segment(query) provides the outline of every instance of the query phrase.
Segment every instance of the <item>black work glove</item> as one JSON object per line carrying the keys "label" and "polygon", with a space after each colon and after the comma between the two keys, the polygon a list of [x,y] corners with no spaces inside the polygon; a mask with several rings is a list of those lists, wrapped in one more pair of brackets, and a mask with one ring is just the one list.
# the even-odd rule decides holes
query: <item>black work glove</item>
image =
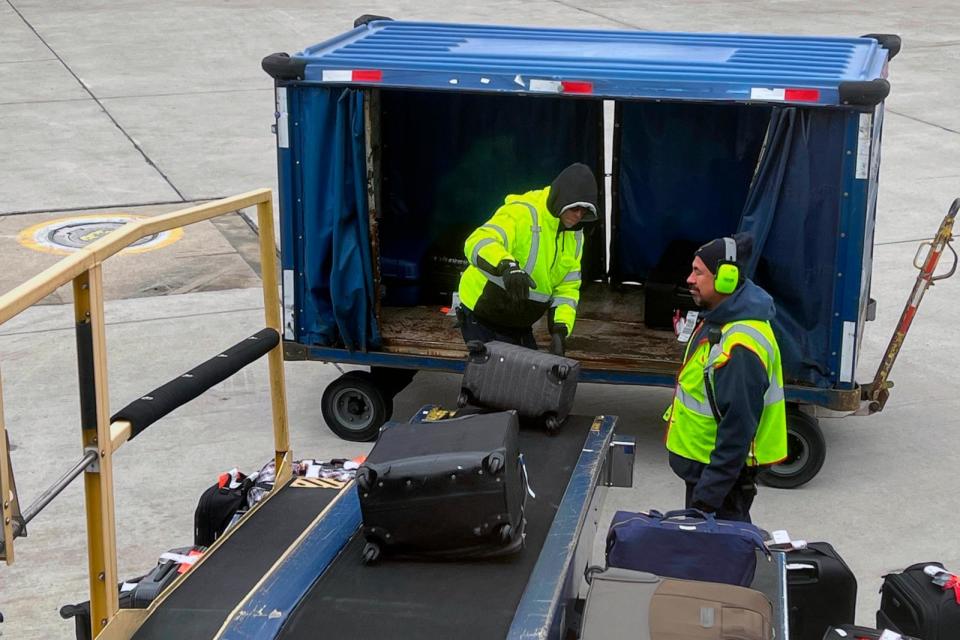
{"label": "black work glove", "polygon": [[551,337],[550,352],[554,355],[563,357],[565,354],[565,341],[567,334],[567,329],[565,325],[561,324],[555,324],[551,329]]}
{"label": "black work glove", "polygon": [[514,260],[502,260],[498,266],[498,270],[503,281],[504,287],[510,298],[513,302],[518,303],[527,300],[530,288],[536,286],[535,282]]}

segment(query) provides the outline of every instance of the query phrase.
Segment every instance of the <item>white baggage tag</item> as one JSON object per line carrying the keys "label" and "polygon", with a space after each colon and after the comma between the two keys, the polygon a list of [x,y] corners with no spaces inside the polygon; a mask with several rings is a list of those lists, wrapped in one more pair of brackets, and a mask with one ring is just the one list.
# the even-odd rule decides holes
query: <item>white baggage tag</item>
{"label": "white baggage tag", "polygon": [[687,313],[685,318],[680,321],[679,326],[678,341],[682,343],[687,343],[691,338],[699,316],[699,311],[692,310]]}

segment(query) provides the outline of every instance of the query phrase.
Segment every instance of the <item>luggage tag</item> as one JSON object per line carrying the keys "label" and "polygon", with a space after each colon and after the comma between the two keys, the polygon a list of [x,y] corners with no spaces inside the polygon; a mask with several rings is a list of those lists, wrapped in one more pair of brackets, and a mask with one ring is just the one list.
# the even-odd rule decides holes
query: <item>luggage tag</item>
{"label": "luggage tag", "polygon": [[521,466],[521,470],[526,490],[530,497],[535,499],[536,495],[532,489],[530,485],[529,478],[526,466],[524,457],[521,452],[519,455],[519,461]]}
{"label": "luggage tag", "polygon": [[692,310],[689,311],[684,319],[679,320],[676,326],[677,330],[677,340],[681,343],[687,343],[691,338],[699,317],[699,311]]}

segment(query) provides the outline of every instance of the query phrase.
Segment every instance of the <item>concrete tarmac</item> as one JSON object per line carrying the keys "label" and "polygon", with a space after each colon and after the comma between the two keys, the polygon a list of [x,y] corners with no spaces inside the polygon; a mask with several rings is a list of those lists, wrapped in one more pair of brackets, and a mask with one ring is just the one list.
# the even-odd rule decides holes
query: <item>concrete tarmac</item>
{"label": "concrete tarmac", "polygon": [[[837,35],[895,33],[903,36],[903,50],[890,65],[891,96],[887,99],[871,295],[878,301],[878,319],[866,330],[857,379],[871,378],[917,273],[911,266],[917,240],[931,236],[953,198],[960,196],[960,5],[945,0],[856,2],[832,1],[635,3],[623,1],[370,2],[124,0],[63,3],[38,0],[1,0],[0,22],[0,294],[53,263],[60,256],[23,246],[21,233],[47,222],[75,215],[153,215],[199,201],[276,185],[272,81],[260,70],[260,58],[275,51],[295,52],[350,28],[355,17],[368,12],[402,19],[647,30]],[[960,571],[960,496],[952,486],[955,461],[960,455],[960,400],[953,384],[960,344],[950,336],[960,280],[949,280],[929,291],[894,371],[895,388],[885,411],[872,417],[821,418],[829,449],[823,471],[805,487],[791,491],[762,488],[753,514],[768,529],[786,528],[797,538],[832,541],[859,577],[858,623],[873,624],[882,575],[912,563],[937,559]],[[263,326],[254,233],[239,215],[187,228],[181,237],[139,256],[120,256],[106,269],[110,400],[114,410]],[[120,578],[141,575],[169,548],[190,544],[196,499],[221,471],[234,467],[254,471],[272,455],[266,364],[260,361],[169,416],[120,450],[115,459],[116,515]],[[65,289],[0,328],[3,405],[21,501],[26,505],[81,456],[72,311]],[[0,636],[12,638],[72,638],[74,627],[56,614],[61,605],[87,599],[86,540],[80,484],[73,485],[29,525],[29,537],[16,541],[17,564],[0,568]],[[610,491],[605,520],[617,509],[675,508],[682,503],[682,486],[667,468],[660,416],[671,395],[668,389],[583,385],[575,411],[619,414],[621,431],[638,437],[634,489]],[[297,457],[354,456],[369,448],[337,439],[323,424],[319,395],[339,373],[332,365],[300,362],[286,364],[289,414]],[[455,404],[458,386],[455,376],[422,373],[396,401],[395,417],[406,418],[425,402]]]}

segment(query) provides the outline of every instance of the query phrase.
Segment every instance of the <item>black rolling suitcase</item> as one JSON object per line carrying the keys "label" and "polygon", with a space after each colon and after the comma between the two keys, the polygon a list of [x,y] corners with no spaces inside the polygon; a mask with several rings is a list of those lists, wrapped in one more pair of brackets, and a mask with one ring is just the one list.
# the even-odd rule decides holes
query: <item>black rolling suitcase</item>
{"label": "black rolling suitcase", "polygon": [[362,532],[368,542],[362,553],[365,563],[375,562],[382,553],[444,559],[481,558],[515,553],[522,547],[525,522],[523,510],[527,491],[526,477],[518,447],[518,417],[513,411],[467,415],[439,421],[407,424],[390,422],[383,427],[377,442],[356,476],[363,523]]}
{"label": "black rolling suitcase", "polygon": [[790,640],[820,640],[830,626],[853,624],[856,610],[857,582],[854,574],[830,544],[823,542],[812,542],[804,549],[787,551],[787,573]]}
{"label": "black rolling suitcase", "polygon": [[[871,629],[863,627],[845,624],[837,627],[829,627],[824,635],[817,640],[920,640],[884,629]],[[792,628],[791,629],[791,638],[795,637]]]}
{"label": "black rolling suitcase", "polygon": [[556,431],[569,414],[574,401],[580,369],[579,361],[506,343],[493,341],[488,343],[471,342],[458,403],[460,407],[471,405],[501,410],[516,410],[521,417],[542,420],[549,431]]}
{"label": "black rolling suitcase", "polygon": [[941,585],[949,580],[950,574],[944,571],[938,576],[929,575],[924,571],[924,567],[932,567],[931,573],[944,569],[942,564],[934,562],[916,564],[906,568],[903,572],[885,575],[881,590],[881,602],[877,617],[877,625],[926,640],[957,640],[960,636],[960,587],[943,587],[933,581],[935,577],[940,578]]}

